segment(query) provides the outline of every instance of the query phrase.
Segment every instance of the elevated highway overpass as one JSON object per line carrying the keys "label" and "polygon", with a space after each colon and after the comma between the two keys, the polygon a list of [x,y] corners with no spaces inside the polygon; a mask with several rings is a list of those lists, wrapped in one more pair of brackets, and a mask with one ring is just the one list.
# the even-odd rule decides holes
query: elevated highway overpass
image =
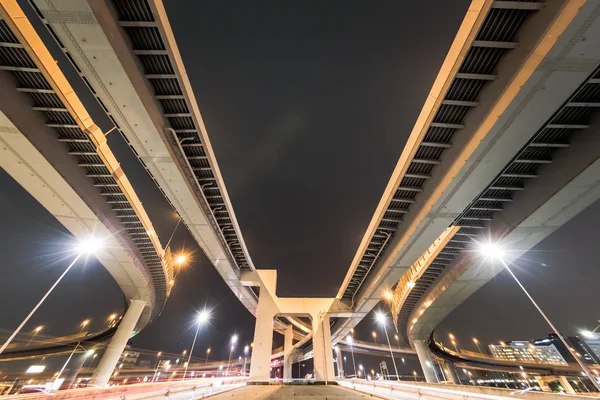
{"label": "elevated highway overpass", "polygon": [[474,1],[451,48],[358,250],[338,295],[355,312],[352,318],[340,318],[332,328],[332,340],[339,341],[381,300],[385,292],[393,288],[392,307],[399,331],[413,344],[418,341],[417,351],[424,351],[423,343],[441,319],[499,271],[473,262],[472,244],[490,237],[518,244],[514,257],[528,250],[598,198],[597,161],[600,155],[595,125],[598,102],[600,51],[600,24],[598,3],[584,1],[522,2]]}
{"label": "elevated highway overpass", "polygon": [[119,285],[128,302],[128,308],[102,360],[96,380],[101,384],[112,371],[124,346],[131,335],[138,332],[159,315],[165,304],[176,272],[168,250],[164,250],[140,201],[108,145],[105,133],[97,126],[16,1],[2,0],[0,4],[0,121],[0,165],[79,240],[86,240],[93,236],[103,242],[103,248],[96,256]]}
{"label": "elevated highway overpass", "polygon": [[[327,338],[332,317],[331,339],[337,343],[380,301],[384,291],[396,286],[393,308],[403,333],[413,342],[424,340],[437,321],[491,277],[489,273],[471,279],[459,259],[482,231],[502,238],[520,227],[525,251],[596,198],[593,167],[596,155],[592,136],[585,133],[593,124],[591,116],[598,100],[595,90],[600,52],[596,4],[584,0],[528,1],[474,0],[440,71],[336,298],[329,302],[332,308],[317,312],[321,321],[312,329]],[[238,298],[256,316],[259,312],[259,297],[267,287],[274,293],[265,295],[265,302],[276,301],[275,283],[248,277],[255,272],[238,225],[163,6],[159,0],[124,1],[120,0],[58,1],[34,0],[39,12],[104,109],[124,136],[213,264]],[[450,307],[423,297],[459,263],[451,283],[470,280]],[[299,331],[311,330],[292,315],[281,315],[272,309],[276,318],[289,317]],[[438,297],[456,292],[443,284]],[[555,168],[560,170],[559,178],[546,185]],[[585,155],[574,160],[573,154],[584,149]]]}
{"label": "elevated highway overpass", "polygon": [[255,314],[259,289],[243,286],[239,278],[241,273],[255,269],[245,244],[186,71],[165,10],[161,0],[124,1],[120,0],[64,1],[52,0],[48,1],[33,1],[39,15],[81,75],[98,101],[128,142],[149,174],[171,204],[204,253],[236,296],[251,313]]}

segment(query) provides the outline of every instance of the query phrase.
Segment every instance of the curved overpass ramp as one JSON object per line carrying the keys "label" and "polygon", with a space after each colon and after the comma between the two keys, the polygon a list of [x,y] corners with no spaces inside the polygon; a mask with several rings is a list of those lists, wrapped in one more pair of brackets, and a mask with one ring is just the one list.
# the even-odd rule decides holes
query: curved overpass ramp
{"label": "curved overpass ramp", "polygon": [[0,87],[2,91],[0,98],[0,165],[77,238],[83,240],[93,236],[103,241],[103,249],[97,256],[119,285],[130,304],[116,335],[120,340],[109,347],[101,363],[110,374],[121,352],[118,348],[125,345],[129,337],[143,328],[160,314],[170,293],[170,285],[174,272],[169,253],[164,251],[154,231],[152,224],[135,192],[109,147],[105,135],[94,122],[46,47],[15,0],[0,0]]}
{"label": "curved overpass ramp", "polygon": [[385,291],[394,288],[392,306],[400,332],[412,340],[425,340],[439,321],[496,273],[467,261],[474,240],[484,240],[488,235],[520,243],[519,251],[525,252],[599,197],[596,166],[598,157],[597,135],[592,134],[598,107],[598,66],[600,62],[600,25],[598,4],[593,2],[567,0],[547,2],[474,1],[438,76],[338,295],[354,307],[356,317],[337,322],[333,340],[339,340],[381,300]]}
{"label": "curved overpass ramp", "polygon": [[204,253],[236,296],[251,313],[256,313],[258,290],[243,286],[239,278],[242,272],[253,271],[254,267],[245,244],[238,224],[189,80],[163,5],[161,0],[125,1],[121,0],[63,1],[33,1],[40,16],[88,84],[92,92],[128,142],[152,178],[176,211]]}

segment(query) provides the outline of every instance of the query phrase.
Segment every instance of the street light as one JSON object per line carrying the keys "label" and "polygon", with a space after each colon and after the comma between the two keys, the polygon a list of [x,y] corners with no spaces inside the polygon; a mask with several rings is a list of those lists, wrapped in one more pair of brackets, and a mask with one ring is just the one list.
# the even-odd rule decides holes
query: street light
{"label": "street light", "polygon": [[227,368],[225,374],[225,376],[228,376],[228,372],[231,364],[231,361],[232,353],[235,347],[235,345],[237,342],[238,338],[237,334],[234,334],[231,338],[231,342],[230,340],[231,345],[230,350],[228,363]]}
{"label": "street light", "polygon": [[77,262],[82,255],[92,255],[102,248],[102,241],[93,237],[79,242],[76,247],[77,253],[76,257],[74,259],[41,299],[11,335],[0,348],[0,355],[2,353],[33,315],[64,277]]}
{"label": "street light", "polygon": [[478,339],[474,337],[473,340],[473,341],[476,345],[481,355],[483,356],[483,354],[481,348],[480,348]]}
{"label": "street light", "polygon": [[33,330],[33,334],[29,341],[28,340],[27,346],[29,346],[29,345],[35,337],[43,328],[43,326],[38,326]]}
{"label": "street light", "polygon": [[83,331],[90,322],[91,320],[89,319],[84,320],[80,325],[81,327],[80,334]]}
{"label": "street light", "polygon": [[107,318],[109,325],[107,326],[112,327],[116,322],[116,320],[118,316],[116,313],[111,313],[113,314],[109,315],[108,320]]}
{"label": "street light", "polygon": [[207,366],[208,362],[208,358],[211,351],[211,348],[207,348],[206,353],[206,359],[205,363]]}
{"label": "street light", "polygon": [[244,361],[242,371],[245,376],[246,370],[246,364],[247,358],[249,351],[250,348],[247,344],[244,348]]}
{"label": "street light", "polygon": [[157,354],[157,360],[155,368],[155,372],[152,381],[153,383],[158,377],[158,370],[160,359],[160,355],[161,357],[162,353],[160,350]]}
{"label": "street light", "polygon": [[389,339],[388,333],[387,332],[386,321],[386,317],[384,313],[380,311],[379,310],[376,314],[376,318],[378,322],[382,325],[385,333],[388,344],[389,349],[393,364],[397,379],[399,382],[399,376],[393,353]]}
{"label": "street light", "polygon": [[455,336],[451,333],[449,333],[449,337],[451,341],[451,342],[454,346],[457,353],[459,353],[459,350],[458,350]]}
{"label": "street light", "polygon": [[356,378],[357,374],[355,360],[353,349],[353,337],[350,335],[347,336],[347,341],[350,345],[352,357],[354,371],[354,375]]}
{"label": "street light", "polygon": [[600,385],[588,367],[581,358],[577,357],[575,353],[571,348],[565,339],[554,325],[522,284],[514,274],[508,264],[504,260],[503,258],[506,252],[498,243],[490,242],[480,243],[478,250],[481,255],[490,260],[497,260],[501,263],[528,298],[553,331],[561,341],[579,365],[585,374],[597,390],[600,391]]}
{"label": "street light", "polygon": [[186,376],[189,365],[193,352],[198,333],[201,325],[208,321],[210,314],[206,309],[201,312],[198,315],[196,320],[197,326],[195,333],[194,339],[192,344],[188,358],[188,360],[185,365],[184,373],[182,379],[182,381],[186,379]]}
{"label": "street light", "polygon": [[377,339],[376,341],[377,337],[377,334],[374,330],[372,333],[372,338],[373,336],[376,346],[377,344]]}

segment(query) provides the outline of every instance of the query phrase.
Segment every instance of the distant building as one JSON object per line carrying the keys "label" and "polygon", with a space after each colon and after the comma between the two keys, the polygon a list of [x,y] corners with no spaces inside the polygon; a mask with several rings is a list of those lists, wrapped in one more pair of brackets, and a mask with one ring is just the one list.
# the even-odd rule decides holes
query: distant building
{"label": "distant building", "polygon": [[[587,363],[598,364],[600,363],[600,335],[592,335],[589,337],[584,338],[576,337],[568,337],[566,339],[570,344],[573,351],[584,359]],[[534,344],[538,342],[551,342],[561,354],[567,362],[575,362],[575,360],[569,351],[556,334],[552,333],[545,338],[533,341]]]}
{"label": "distant building", "polygon": [[570,337],[569,339],[572,344],[575,351],[581,355],[587,363],[600,364],[600,335],[595,335],[588,337],[583,338],[577,337]]}
{"label": "distant building", "polygon": [[493,356],[498,359],[515,362],[537,362],[558,365],[568,365],[561,353],[553,343],[553,340],[540,340],[531,342],[527,341],[512,341],[497,345],[488,345]]}
{"label": "distant building", "polygon": [[137,363],[140,353],[135,351],[132,351],[130,346],[127,346],[121,355],[119,359],[118,366],[123,369],[134,368],[136,367]]}

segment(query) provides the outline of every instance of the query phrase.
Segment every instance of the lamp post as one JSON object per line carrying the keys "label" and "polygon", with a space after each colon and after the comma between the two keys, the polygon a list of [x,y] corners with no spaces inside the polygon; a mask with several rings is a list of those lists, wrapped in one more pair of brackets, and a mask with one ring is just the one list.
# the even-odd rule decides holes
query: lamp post
{"label": "lamp post", "polygon": [[29,346],[32,341],[43,328],[43,326],[38,326],[33,330],[33,334],[29,341],[28,340],[27,346]]}
{"label": "lamp post", "polygon": [[480,354],[481,354],[482,357],[483,355],[483,354],[481,349],[479,345],[479,342],[477,338],[473,338],[473,341],[476,345],[478,349]]}
{"label": "lamp post", "polygon": [[229,358],[227,368],[225,374],[225,376],[228,376],[229,369],[231,364],[231,361],[232,353],[235,347],[235,343],[236,343],[238,338],[237,334],[234,334],[231,338],[231,345],[229,354]]}
{"label": "lamp post", "polygon": [[449,333],[449,337],[451,341],[451,342],[454,346],[457,353],[459,353],[459,350],[458,350],[455,336],[451,333]]}
{"label": "lamp post", "polygon": [[197,327],[195,333],[195,335],[193,341],[188,358],[187,362],[185,364],[184,373],[182,379],[183,382],[186,379],[187,371],[190,363],[198,333],[201,325],[206,322],[207,322],[210,316],[209,312],[206,309],[198,314],[196,322],[197,323]]}
{"label": "lamp post", "polygon": [[542,310],[519,280],[514,274],[509,266],[503,259],[504,251],[497,243],[488,242],[488,243],[479,243],[479,250],[480,254],[489,259],[496,259],[501,263],[537,310],[570,353],[579,365],[584,373],[595,387],[597,391],[600,391],[600,385],[588,367],[581,358],[576,355],[574,351],[551,321]]}
{"label": "lamp post", "polygon": [[[78,348],[79,348],[81,341],[78,341],[76,345],[65,362],[54,381],[57,383],[69,362]],[[79,333],[82,333],[83,329],[90,323],[90,319],[86,319],[80,324],[81,328]]]}
{"label": "lamp post", "polygon": [[0,353],[1,355],[6,348],[43,303],[65,276],[81,257],[83,255],[91,255],[93,254],[102,248],[102,242],[93,238],[92,238],[79,242],[77,246],[77,255],[62,274],[60,276],[31,311],[0,348]]}
{"label": "lamp post", "polygon": [[162,352],[159,351],[157,354],[157,362],[156,362],[154,375],[152,381],[153,383],[157,378],[158,370],[161,354],[162,356]]}
{"label": "lamp post", "polygon": [[89,326],[89,324],[91,320],[89,319],[84,320],[81,324],[80,323],[81,328],[79,333],[82,333],[83,332],[83,328],[84,330],[88,324]]}
{"label": "lamp post", "polygon": [[374,340],[376,345],[377,345],[377,334],[374,330],[372,333],[372,336]]}
{"label": "lamp post", "polygon": [[353,349],[353,337],[350,335],[347,336],[347,341],[350,345],[352,357],[354,371],[354,375],[355,377],[357,376],[357,372],[356,367],[354,354]]}
{"label": "lamp post", "polygon": [[206,356],[205,365],[209,364],[208,363],[208,358],[211,351],[211,348],[207,348],[206,352]]}
{"label": "lamp post", "polygon": [[387,332],[386,321],[386,317],[384,313],[380,311],[379,310],[376,314],[376,318],[377,320],[383,327],[387,341],[395,372],[397,380],[399,381],[399,376],[393,353],[389,339],[388,333]]}
{"label": "lamp post", "polygon": [[245,376],[246,370],[246,363],[249,350],[249,346],[247,344],[244,348],[244,358],[243,369],[242,371]]}

